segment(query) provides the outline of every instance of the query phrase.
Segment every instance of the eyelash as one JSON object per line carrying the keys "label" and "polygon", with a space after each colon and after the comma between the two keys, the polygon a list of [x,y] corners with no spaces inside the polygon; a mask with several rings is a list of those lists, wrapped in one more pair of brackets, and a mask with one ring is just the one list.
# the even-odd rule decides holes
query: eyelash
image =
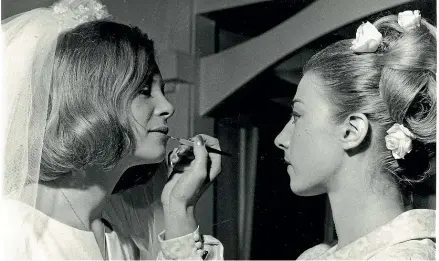
{"label": "eyelash", "polygon": [[296,123],[296,122],[300,116],[299,114],[293,111],[292,110],[291,116],[293,124],[294,123]]}
{"label": "eyelash", "polygon": [[147,89],[143,89],[139,91],[140,96],[141,95],[150,96],[151,95],[150,88],[145,88]]}

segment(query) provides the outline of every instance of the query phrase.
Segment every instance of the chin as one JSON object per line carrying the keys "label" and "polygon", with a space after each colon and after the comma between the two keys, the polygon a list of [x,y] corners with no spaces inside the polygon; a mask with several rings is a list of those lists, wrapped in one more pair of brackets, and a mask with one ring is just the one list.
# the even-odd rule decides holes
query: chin
{"label": "chin", "polygon": [[293,184],[293,182],[290,182],[290,187],[293,193],[299,196],[309,197],[312,196],[316,196],[327,193],[326,192],[326,190],[319,186],[297,186],[300,184]]}
{"label": "chin", "polygon": [[162,162],[165,158],[166,154],[166,149],[163,147],[158,147],[154,149],[150,148],[138,148],[135,153],[136,158],[138,158],[142,160],[146,164],[153,164]]}
{"label": "chin", "polygon": [[165,158],[166,153],[164,151],[162,154],[158,155],[157,156],[150,159],[150,161],[152,164],[157,163],[158,163],[162,162]]}

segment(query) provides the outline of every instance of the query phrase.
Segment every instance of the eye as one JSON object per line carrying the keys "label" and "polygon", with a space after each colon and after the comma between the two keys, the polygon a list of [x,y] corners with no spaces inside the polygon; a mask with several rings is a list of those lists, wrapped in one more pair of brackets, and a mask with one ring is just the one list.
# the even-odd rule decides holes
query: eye
{"label": "eye", "polygon": [[143,95],[148,97],[151,96],[151,90],[148,86],[148,88],[143,89],[138,92],[140,95]]}
{"label": "eye", "polygon": [[292,111],[291,116],[292,122],[295,123],[296,123],[296,122],[300,117],[300,115],[294,111]]}

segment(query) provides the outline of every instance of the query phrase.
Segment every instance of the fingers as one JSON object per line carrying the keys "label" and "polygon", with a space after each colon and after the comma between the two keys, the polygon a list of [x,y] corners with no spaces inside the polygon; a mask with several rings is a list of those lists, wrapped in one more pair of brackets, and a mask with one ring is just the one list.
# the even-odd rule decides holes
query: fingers
{"label": "fingers", "polygon": [[191,168],[191,163],[195,158],[192,147],[185,145],[181,145],[178,147],[173,149],[171,153],[169,155],[169,166],[171,166],[173,172],[183,172]]}
{"label": "fingers", "polygon": [[180,157],[183,156],[188,156],[190,155],[192,151],[192,147],[185,145],[181,144],[176,151],[176,152]]}
{"label": "fingers", "polygon": [[200,137],[204,142],[205,146],[210,146],[208,147],[214,148],[221,151],[218,139],[215,138],[205,134],[200,134],[196,136]]}
{"label": "fingers", "polygon": [[189,158],[185,157],[179,159],[179,161],[174,164],[173,167],[172,171],[175,172],[183,172],[187,171],[191,169],[193,165],[193,163],[192,163],[194,159],[193,154],[192,157]]}
{"label": "fingers", "polygon": [[187,159],[191,160],[194,159],[193,153],[192,151],[192,147],[185,145],[181,145],[178,147],[173,149],[171,153],[169,153],[168,160],[171,166],[175,166],[179,161],[180,163],[183,159]]}
{"label": "fingers", "polygon": [[[210,160],[211,162],[209,176],[209,180],[213,181],[221,171],[221,155],[217,153],[209,153]],[[212,148],[214,148],[218,150],[221,150],[218,139],[215,138],[204,134],[200,134],[199,136],[204,140],[206,145]]]}
{"label": "fingers", "polygon": [[179,158],[176,152],[177,150],[177,148],[174,148],[168,155],[168,165],[173,166],[179,161]]}
{"label": "fingers", "polygon": [[204,140],[201,136],[197,135],[197,136],[193,138],[194,144],[193,151],[195,158],[193,164],[194,168],[194,172],[198,174],[201,178],[202,175],[204,178],[207,172],[207,163],[209,154],[208,153],[204,144]]}
{"label": "fingers", "polygon": [[205,144],[208,144],[208,146],[219,150],[220,148],[218,140],[212,137],[205,135],[199,135],[189,140],[193,141],[193,147],[189,146],[180,145],[179,148],[173,150],[169,161],[174,163],[171,169],[172,175],[166,186],[171,187],[171,198],[175,198],[181,200],[185,200],[189,202],[188,204],[195,204],[199,197],[212,181],[214,180],[221,170],[221,155],[214,153],[208,153]]}
{"label": "fingers", "polygon": [[[179,172],[184,172],[192,168],[191,172],[195,172],[197,177],[205,179],[209,178],[210,181],[214,180],[221,171],[221,155],[216,153],[207,153],[206,146],[220,150],[220,147],[218,139],[212,137],[204,134],[200,134],[190,139],[195,145],[192,147],[185,145],[181,145],[172,152],[172,156],[170,158],[170,164],[174,171]],[[207,177],[207,173],[209,173],[209,177]]]}

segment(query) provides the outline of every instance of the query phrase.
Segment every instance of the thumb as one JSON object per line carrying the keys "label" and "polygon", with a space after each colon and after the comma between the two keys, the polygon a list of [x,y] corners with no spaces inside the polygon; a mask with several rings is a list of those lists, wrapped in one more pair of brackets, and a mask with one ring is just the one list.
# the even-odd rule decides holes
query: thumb
{"label": "thumb", "polygon": [[207,167],[208,153],[205,146],[203,139],[199,136],[198,135],[193,139],[194,143],[193,152],[195,157],[194,162],[194,170],[199,174],[204,176],[207,172]]}

